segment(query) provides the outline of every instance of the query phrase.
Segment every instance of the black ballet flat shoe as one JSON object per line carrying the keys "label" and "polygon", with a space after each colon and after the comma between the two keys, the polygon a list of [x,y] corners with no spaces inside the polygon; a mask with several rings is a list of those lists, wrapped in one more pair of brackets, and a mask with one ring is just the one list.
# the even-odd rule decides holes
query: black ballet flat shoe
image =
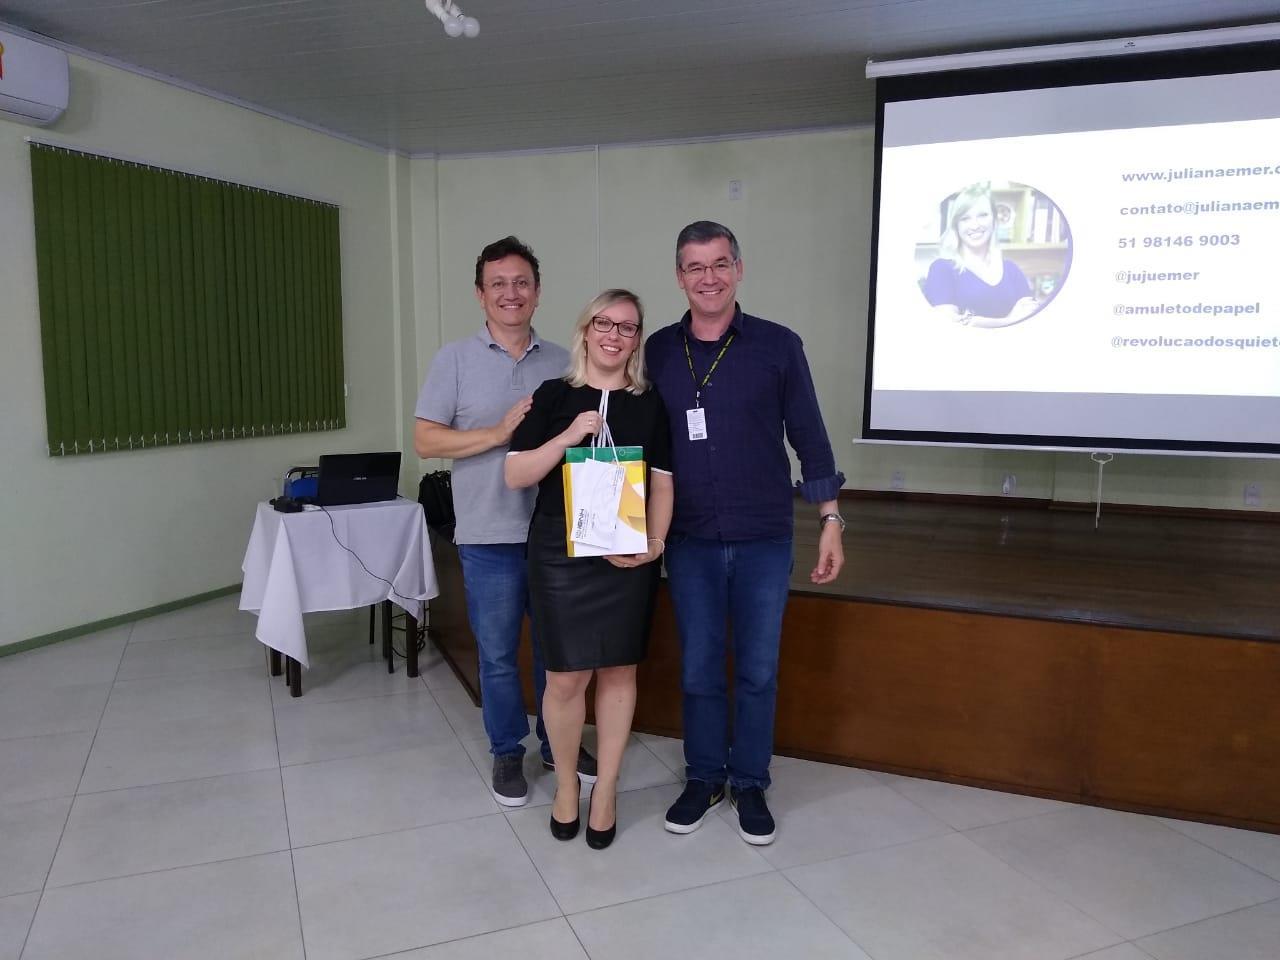
{"label": "black ballet flat shoe", "polygon": [[616,797],[615,800],[615,811],[614,824],[604,830],[596,830],[591,827],[589,821],[585,832],[587,845],[592,849],[601,850],[611,845],[615,837],[617,824],[616,807]]}
{"label": "black ballet flat shoe", "polygon": [[[576,837],[580,828],[580,817],[576,818],[572,822],[564,823],[557,821],[553,814],[550,818],[550,829],[552,836],[561,841],[570,841]],[[592,832],[588,827],[588,842],[590,842],[590,836]]]}

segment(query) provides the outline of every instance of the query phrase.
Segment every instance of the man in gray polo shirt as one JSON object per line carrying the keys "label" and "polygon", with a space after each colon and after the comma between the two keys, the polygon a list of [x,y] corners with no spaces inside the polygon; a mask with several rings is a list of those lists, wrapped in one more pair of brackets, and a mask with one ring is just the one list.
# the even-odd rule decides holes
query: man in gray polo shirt
{"label": "man in gray polo shirt", "polygon": [[[504,481],[504,462],[511,434],[530,409],[532,392],[543,382],[565,374],[569,355],[562,347],[539,339],[531,324],[540,293],[539,263],[531,250],[512,235],[485,247],[476,261],[475,292],[486,321],[478,334],[444,345],[434,358],[416,405],[415,446],[419,458],[452,458],[452,484],[457,521],[455,537],[462,566],[469,620],[478,645],[483,720],[493,757],[493,794],[505,806],[525,805],[529,791],[523,769],[523,739],[529,732],[519,681],[517,657],[521,626],[528,604],[525,545],[537,487],[510,491]],[[544,768],[554,769],[540,711],[546,676],[534,643],[534,668],[538,718],[536,724]],[[595,760],[584,750],[579,759],[579,778],[595,781]]]}

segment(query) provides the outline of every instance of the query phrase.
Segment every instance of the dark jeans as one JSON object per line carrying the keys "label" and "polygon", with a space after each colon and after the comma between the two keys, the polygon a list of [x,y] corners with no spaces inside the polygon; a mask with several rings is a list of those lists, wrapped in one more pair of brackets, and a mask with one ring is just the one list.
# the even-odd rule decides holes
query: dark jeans
{"label": "dark jeans", "polygon": [[[668,542],[664,558],[682,646],[682,671],[684,744],[687,777],[719,785],[728,780],[735,788],[770,786],[768,768],[772,754],[780,636],[793,558],[792,538],[725,542],[673,535]],[[731,624],[734,664],[734,718],[730,732],[726,664],[728,644],[727,622]]]}
{"label": "dark jeans", "polygon": [[[509,544],[458,544],[458,551],[462,567],[469,621],[478,646],[483,723],[490,742],[490,751],[494,756],[523,755],[526,750],[520,741],[530,732],[518,674],[517,657],[522,621],[528,609],[528,596],[525,543]],[[537,720],[536,729],[545,759],[551,755],[541,714],[541,706],[546,680],[537,642],[533,646]]]}

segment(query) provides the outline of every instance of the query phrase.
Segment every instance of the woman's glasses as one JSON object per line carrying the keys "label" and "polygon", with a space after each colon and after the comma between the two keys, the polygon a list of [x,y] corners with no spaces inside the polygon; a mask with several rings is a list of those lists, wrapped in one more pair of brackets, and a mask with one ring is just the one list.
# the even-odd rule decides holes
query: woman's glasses
{"label": "woman's glasses", "polygon": [[627,321],[616,321],[604,316],[595,316],[590,320],[593,327],[597,332],[606,333],[616,329],[619,335],[625,338],[634,338],[640,330],[639,324]]}

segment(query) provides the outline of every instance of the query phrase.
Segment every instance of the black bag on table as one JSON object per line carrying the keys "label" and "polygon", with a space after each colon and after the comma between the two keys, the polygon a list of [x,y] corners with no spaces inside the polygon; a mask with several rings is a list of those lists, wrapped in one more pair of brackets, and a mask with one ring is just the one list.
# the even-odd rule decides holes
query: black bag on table
{"label": "black bag on table", "polygon": [[441,470],[426,474],[420,479],[418,501],[423,507],[427,525],[438,534],[452,542],[456,525],[456,518],[454,510],[451,479],[451,471]]}

